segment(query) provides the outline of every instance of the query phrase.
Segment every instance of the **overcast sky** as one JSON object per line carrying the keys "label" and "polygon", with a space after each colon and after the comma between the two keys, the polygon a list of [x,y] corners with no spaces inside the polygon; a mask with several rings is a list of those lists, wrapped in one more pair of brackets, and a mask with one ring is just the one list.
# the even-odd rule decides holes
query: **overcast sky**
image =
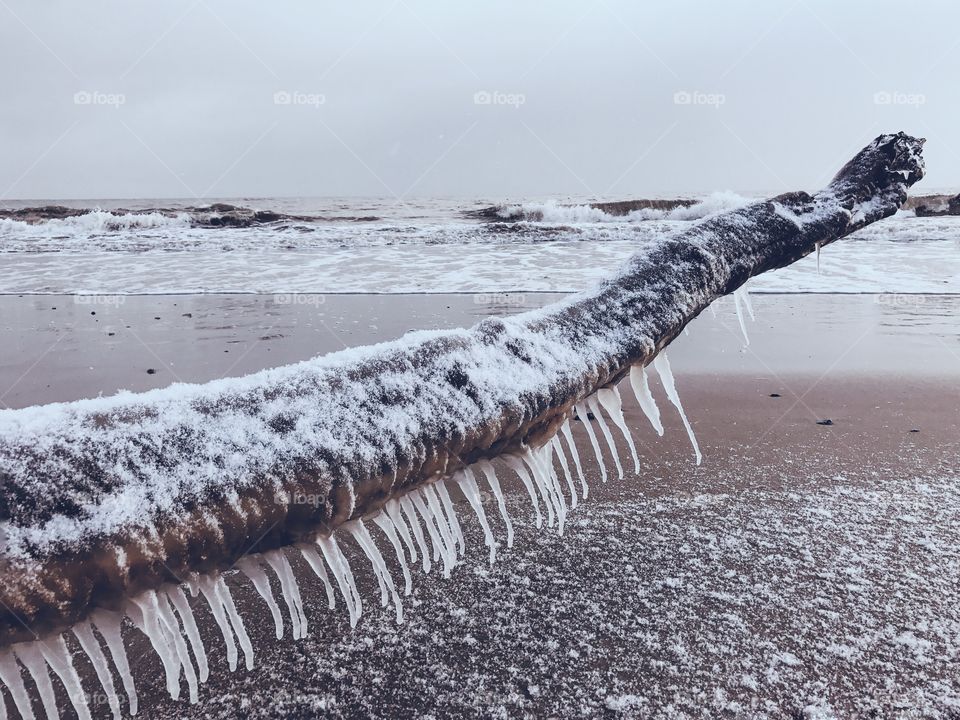
{"label": "overcast sky", "polygon": [[0,0],[0,133],[0,199],[293,196],[471,196],[495,199],[566,194],[619,198],[717,190],[763,192],[819,188],[850,154],[878,134],[902,129],[927,138],[928,177],[920,188],[960,188],[960,7],[954,2],[635,2],[608,0],[565,2],[270,2],[191,0],[92,2]]}

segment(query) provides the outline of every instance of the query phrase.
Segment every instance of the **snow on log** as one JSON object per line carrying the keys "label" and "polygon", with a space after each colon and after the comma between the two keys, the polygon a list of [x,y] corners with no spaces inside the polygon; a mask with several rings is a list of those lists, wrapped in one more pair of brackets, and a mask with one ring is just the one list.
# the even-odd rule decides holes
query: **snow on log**
{"label": "snow on log", "polygon": [[[249,668],[254,660],[245,631],[220,574],[248,553],[265,557],[241,565],[260,582],[267,566],[279,575],[294,634],[307,632],[298,590],[284,558],[270,552],[296,544],[323,581],[332,607],[337,587],[354,623],[362,610],[353,575],[336,539],[353,538],[369,558],[385,604],[394,604],[401,619],[399,593],[369,531],[383,531],[406,571],[405,555],[430,567],[428,539],[446,574],[463,551],[463,538],[444,481],[452,478],[476,510],[479,480],[502,499],[491,459],[510,457],[528,478],[531,498],[561,530],[569,505],[578,499],[558,431],[565,439],[586,494],[586,483],[566,425],[577,405],[593,408],[603,434],[611,432],[599,411],[602,405],[620,433],[619,396],[594,394],[648,364],[714,299],[737,291],[751,276],[787,265],[868,224],[895,213],[923,172],[922,141],[900,133],[880,136],[855,156],[820,193],[790,193],[705,219],[640,251],[606,283],[543,309],[503,319],[490,318],[467,330],[411,333],[394,342],[348,350],[244,377],[0,413],[0,649],[0,680],[19,698],[17,659],[28,669],[46,666],[29,641],[74,627],[87,652],[106,662],[88,619],[104,638],[134,708],[136,700],[118,632],[122,612],[150,637],[167,670],[172,694],[179,691],[180,667],[189,664],[181,622],[196,655],[196,628],[181,585],[203,593],[223,633],[231,666],[236,666],[238,642]],[[65,649],[46,660],[71,686],[75,677]],[[652,401],[643,374],[641,385],[645,412]],[[270,595],[268,601],[281,632],[280,608]],[[561,460],[567,482],[560,482],[553,455]],[[670,380],[666,358],[656,368]]]}

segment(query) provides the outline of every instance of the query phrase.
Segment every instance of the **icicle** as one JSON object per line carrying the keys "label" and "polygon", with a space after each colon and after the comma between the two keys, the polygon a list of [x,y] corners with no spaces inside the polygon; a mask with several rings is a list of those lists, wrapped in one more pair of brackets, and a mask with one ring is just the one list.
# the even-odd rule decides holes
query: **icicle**
{"label": "icicle", "polygon": [[747,289],[745,283],[740,289],[742,299],[744,306],[747,310],[749,316],[752,322],[756,320],[751,298],[750,297],[750,293]]}
{"label": "icicle", "polygon": [[568,510],[567,502],[553,461],[554,449],[553,441],[555,437],[543,445],[540,450],[541,456],[541,461],[547,473],[547,477],[550,482],[553,493],[559,504],[558,508],[562,511],[564,518],[566,517]]}
{"label": "icicle", "polygon": [[588,435],[601,473],[601,478],[604,483],[607,479],[607,472],[603,460],[598,441],[589,418],[589,411],[585,403],[580,403],[575,406],[575,411]]}
{"label": "icicle", "polygon": [[283,623],[281,611],[277,604],[267,575],[253,556],[248,555],[241,558],[236,562],[236,566],[253,584],[258,593],[267,604],[274,621],[276,638],[280,640],[283,636]]}
{"label": "icicle", "polygon": [[821,244],[818,240],[816,243],[816,256],[817,270],[818,276],[820,273],[820,258]]}
{"label": "icicle", "polygon": [[244,624],[236,608],[229,589],[222,576],[218,575],[214,585],[214,589],[224,608],[232,626],[245,657],[246,670],[252,670],[254,665],[254,655],[251,642],[246,632]]}
{"label": "icicle", "polygon": [[199,576],[195,573],[191,573],[183,581],[187,587],[191,597],[196,598],[200,595],[199,580]]}
{"label": "icicle", "polygon": [[587,398],[587,402],[597,421],[608,447],[610,452],[613,457],[618,474],[618,478],[622,480],[624,478],[624,474],[617,447],[607,424],[603,417],[600,405],[595,394]]}
{"label": "icicle", "polygon": [[[199,692],[197,676],[188,652],[179,623],[164,593],[160,592],[156,594],[158,617],[161,629],[166,633],[168,647],[172,645],[187,681],[190,703],[195,704],[199,698]],[[179,683],[179,669],[178,671],[178,685]]]}
{"label": "icicle", "polygon": [[149,590],[131,600],[127,608],[127,614],[138,628],[147,636],[160,659],[164,668],[166,680],[166,687],[172,699],[178,699],[181,691],[179,678],[181,669],[180,662],[175,649],[170,646],[167,636],[160,623],[158,603],[155,591]]}
{"label": "icicle", "polygon": [[[524,455],[524,459],[530,467],[532,475],[544,498],[549,513],[552,505],[555,509],[559,534],[562,536],[566,513],[566,505],[561,493],[558,499],[552,469],[547,466],[547,459],[545,451],[549,445],[535,451],[530,450]],[[548,518],[548,525],[552,526],[551,518]]]}
{"label": "icicle", "polygon": [[[348,560],[341,549],[335,537],[332,535],[327,538],[323,538],[324,543],[321,547],[322,551],[325,546],[330,553],[330,556],[337,564],[350,592],[350,596],[353,600],[357,621],[362,615],[362,602],[354,576]],[[323,556],[328,559],[328,565],[330,561],[325,551]]]}
{"label": "icicle", "polygon": [[496,544],[484,510],[482,500],[475,476],[469,467],[464,469],[455,476],[455,480],[477,517],[483,531],[485,543],[489,550],[489,561],[491,565],[495,562],[496,554]]}
{"label": "icicle", "polygon": [[200,576],[197,582],[197,587],[205,598],[224,639],[227,655],[228,666],[231,672],[237,670],[238,654],[233,632],[227,619],[222,602],[217,595],[215,591],[214,581],[208,576]]}
{"label": "icicle", "polygon": [[497,501],[499,511],[504,521],[507,531],[507,548],[513,547],[514,532],[511,520],[507,512],[504,497],[494,468],[490,462],[485,460],[480,460],[477,465],[486,478],[489,486]]}
{"label": "icicle", "polygon": [[433,544],[434,552],[434,560],[441,559],[443,564],[443,577],[449,578],[453,565],[443,532],[435,526],[434,511],[425,500],[425,496],[420,489],[415,489],[407,495],[424,520],[424,524]]}
{"label": "icicle", "polygon": [[456,566],[458,557],[455,533],[447,517],[433,482],[423,486],[419,490],[433,514],[434,520],[450,555],[450,567]]}
{"label": "icicle", "polygon": [[[35,720],[30,698],[25,688],[20,670],[15,657],[10,650],[0,651],[0,679],[7,688],[10,693],[15,705],[23,720]],[[0,697],[0,703],[4,698]]]}
{"label": "icicle", "polygon": [[48,720],[56,720],[60,716],[57,708],[53,686],[47,668],[47,664],[40,651],[36,646],[40,641],[32,642],[26,642],[13,645],[12,649],[15,656],[24,666],[35,683]]}
{"label": "icicle", "polygon": [[659,436],[664,436],[664,428],[661,421],[659,409],[649,387],[648,379],[645,367],[634,365],[630,371],[630,382],[635,394],[639,406]]}
{"label": "icicle", "polygon": [[[412,502],[408,496],[403,496],[397,501],[399,506],[406,515],[410,522],[410,528],[413,533],[421,553],[423,570],[428,575],[432,567],[430,556],[423,533]],[[397,517],[402,519],[402,515],[398,512]],[[399,528],[399,523],[395,522]]]}
{"label": "icicle", "polygon": [[418,559],[418,553],[410,534],[410,530],[403,516],[399,502],[396,498],[392,498],[384,505],[384,511],[392,522],[398,533],[399,537],[403,540],[408,551],[409,557],[411,563],[416,563]]}
{"label": "icicle", "polygon": [[733,294],[735,307],[740,328],[744,337],[745,345],[749,346],[750,342],[745,325],[741,303],[740,291],[736,290]]}
{"label": "icicle", "polygon": [[393,522],[385,510],[373,516],[373,521],[387,537],[393,547],[402,571],[404,578],[404,595],[409,596],[412,591],[412,577],[407,563],[402,545]]}
{"label": "icicle", "polygon": [[618,428],[628,444],[634,464],[635,473],[640,474],[640,465],[637,450],[633,439],[622,412],[622,400],[617,387],[598,389],[597,396],[598,400]]}
{"label": "icicle", "polygon": [[315,548],[312,546],[304,544],[298,544],[297,546],[303,557],[314,572],[321,580],[324,586],[329,609],[334,609],[336,605],[334,592],[323,561]]}
{"label": "icicle", "polygon": [[443,479],[432,484],[437,493],[447,514],[448,520],[455,534],[460,547],[461,557],[465,552],[465,539],[450,496]]}
{"label": "icicle", "polygon": [[354,521],[344,525],[354,537],[370,561],[375,573],[380,575],[388,586],[396,612],[396,620],[399,625],[403,623],[403,613],[402,604],[391,575],[382,556],[362,520],[358,518]]}
{"label": "icicle", "polygon": [[570,421],[569,419],[564,422],[560,429],[563,436],[566,441],[568,449],[574,461],[581,484],[582,494],[583,499],[588,499],[589,490],[583,470],[580,458],[570,426]]}
{"label": "icicle", "polygon": [[571,509],[576,509],[578,505],[578,495],[572,477],[570,469],[559,435],[555,435],[550,442],[552,442],[561,465],[561,467],[571,495]]}
{"label": "icicle", "polygon": [[702,462],[702,456],[696,438],[684,411],[677,392],[674,379],[665,350],[656,356],[653,363],[659,374],[660,378],[668,397],[680,413],[681,418],[695,452],[697,466]]}
{"label": "icicle", "polygon": [[[512,463],[508,458],[508,462],[519,475],[522,472],[530,478],[524,482],[532,482],[532,487],[539,489],[539,496],[543,498],[547,513],[547,527],[553,527],[555,523],[554,502],[552,495],[547,488],[536,464],[530,455],[530,450],[528,449],[519,456],[519,460],[515,459]],[[515,461],[518,467],[513,467]],[[525,468],[520,461],[526,464]],[[541,527],[539,523],[537,527]]]}
{"label": "icicle", "polygon": [[79,720],[91,720],[87,697],[81,685],[79,677],[73,665],[71,654],[62,635],[57,635],[51,638],[38,641],[41,653],[48,664],[60,679],[67,693],[68,698],[76,711]]}
{"label": "icicle", "polygon": [[103,638],[106,644],[119,675],[128,699],[129,714],[136,715],[138,711],[138,699],[121,634],[122,614],[99,609],[91,613],[91,623]]}
{"label": "icicle", "polygon": [[690,335],[688,326],[685,325],[683,329],[685,336],[689,336]]}
{"label": "icicle", "polygon": [[85,620],[77,623],[73,626],[72,630],[82,649],[92,664],[110,707],[113,718],[121,718],[121,709],[110,669],[109,663],[89,623]]}
{"label": "icicle", "polygon": [[[525,467],[520,459],[511,455],[506,455],[504,458],[505,462],[517,473],[528,493],[535,513],[535,524],[538,529],[543,526],[543,518],[540,510],[539,501],[532,481]],[[550,523],[552,526],[552,514],[548,504],[548,511],[550,514]]]}
{"label": "icicle", "polygon": [[355,627],[362,611],[362,606],[358,597],[354,597],[352,586],[340,561],[342,554],[332,538],[318,536],[315,542],[319,546],[324,557],[344,598],[349,614],[351,627]]}
{"label": "icicle", "polygon": [[548,443],[540,448],[528,451],[527,462],[535,479],[540,474],[539,486],[547,503],[553,503],[561,533],[567,510],[565,497],[559,487],[552,464],[552,445]]}
{"label": "icicle", "polygon": [[291,567],[284,553],[280,550],[274,550],[263,554],[265,560],[276,573],[281,585],[281,591],[290,614],[294,640],[305,637],[307,632],[307,621],[302,606],[302,600],[297,582],[295,578]]}
{"label": "icicle", "polygon": [[183,591],[179,585],[171,585],[166,589],[165,594],[180,616],[196,660],[199,671],[198,675],[201,683],[206,681],[209,676],[209,668],[205,650],[190,604]]}

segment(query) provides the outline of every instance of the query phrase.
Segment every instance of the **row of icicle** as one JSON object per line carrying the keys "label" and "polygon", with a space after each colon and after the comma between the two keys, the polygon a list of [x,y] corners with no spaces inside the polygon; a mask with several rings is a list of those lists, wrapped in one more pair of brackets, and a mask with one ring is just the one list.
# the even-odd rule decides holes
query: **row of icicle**
{"label": "row of icicle", "polygon": [[[175,699],[181,697],[181,677],[186,680],[190,702],[198,702],[199,685],[209,677],[208,660],[191,605],[181,585],[173,583],[130,599],[121,613],[98,609],[71,630],[91,663],[104,693],[91,696],[84,692],[63,634],[18,644],[0,652],[0,679],[24,720],[36,718],[20,666],[33,681],[48,720],[60,718],[49,669],[60,679],[80,720],[90,719],[90,705],[108,704],[114,718],[123,716],[108,654],[124,689],[129,715],[137,714],[138,699],[120,630],[125,617],[146,635],[163,664],[168,693]],[[465,550],[465,540],[446,484],[457,485],[478,518],[492,564],[496,557],[496,542],[485,512],[478,476],[482,476],[495,499],[506,530],[506,547],[512,547],[514,532],[494,465],[485,459],[444,479],[439,479],[390,500],[370,520],[382,531],[393,550],[403,575],[403,595],[409,595],[413,586],[410,565],[420,562],[426,574],[438,563],[447,578]],[[568,511],[588,496],[588,487],[568,420],[545,445],[500,457],[518,475],[532,503],[537,529],[544,523],[541,501],[546,511],[546,523],[562,534]],[[308,625],[299,586],[287,557],[280,549],[246,556],[236,563],[269,607],[278,640],[285,632],[283,615],[273,593],[265,565],[277,576],[295,640],[306,636]],[[222,574],[190,577],[184,584],[194,598],[202,594],[224,639],[228,666],[232,672],[238,667],[238,644],[248,671],[255,665],[252,644]],[[335,536],[317,536],[314,543],[296,547],[323,584],[329,608],[334,609],[338,590],[346,606],[352,628],[363,613],[361,599],[351,567]],[[591,420],[595,420],[621,480],[625,475],[611,430],[600,409],[604,410],[630,448],[635,473],[641,471],[636,446],[624,418],[618,388],[603,388],[575,406],[599,465],[602,481],[608,479],[601,446]],[[383,607],[393,604],[398,624],[404,622],[400,593],[368,527],[361,518],[345,523],[337,534],[351,536],[371,563]],[[664,433],[659,410],[648,385],[646,368],[632,366],[629,381],[641,409],[659,435]],[[652,361],[669,400],[676,407],[693,447],[698,465],[703,457],[681,404],[665,351]],[[748,294],[741,289],[734,293],[735,306],[745,341],[749,345],[741,305],[753,316]],[[7,720],[6,700],[0,695],[0,720]],[[563,483],[556,469],[554,459],[559,462]],[[568,452],[579,483],[575,483]]]}

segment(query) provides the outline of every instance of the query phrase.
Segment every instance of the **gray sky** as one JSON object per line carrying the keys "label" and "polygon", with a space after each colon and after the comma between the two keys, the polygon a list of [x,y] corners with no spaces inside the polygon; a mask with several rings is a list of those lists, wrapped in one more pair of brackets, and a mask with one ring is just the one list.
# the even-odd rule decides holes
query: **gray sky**
{"label": "gray sky", "polygon": [[960,33],[960,7],[953,2],[657,2],[578,1],[453,3],[420,1],[267,3],[244,0],[170,0],[160,3],[0,0],[0,133],[0,198],[229,197],[287,195],[470,196],[494,198],[571,194],[613,198],[729,189],[748,193],[819,187],[855,150],[880,133],[902,129],[928,138],[926,189],[960,187]]}

